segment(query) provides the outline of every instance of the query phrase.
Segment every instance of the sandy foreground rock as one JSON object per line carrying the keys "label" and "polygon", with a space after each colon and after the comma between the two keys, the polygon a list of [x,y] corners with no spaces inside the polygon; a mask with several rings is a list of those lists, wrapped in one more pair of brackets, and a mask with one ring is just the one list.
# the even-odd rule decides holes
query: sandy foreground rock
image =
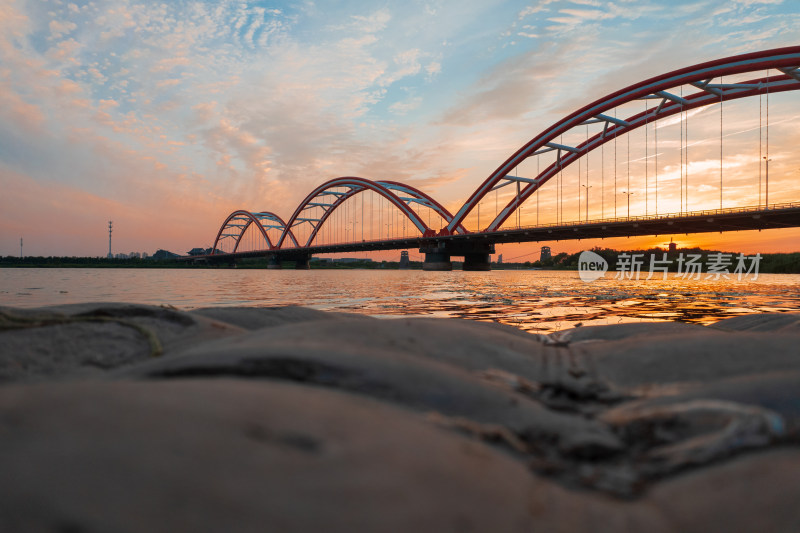
{"label": "sandy foreground rock", "polygon": [[0,531],[800,531],[800,314],[769,314],[738,317],[705,327],[677,323],[627,324],[578,328],[548,336],[531,335],[503,325],[459,320],[412,318],[386,320],[300,308],[217,308],[187,312],[169,308],[108,303],[25,310],[0,308]]}

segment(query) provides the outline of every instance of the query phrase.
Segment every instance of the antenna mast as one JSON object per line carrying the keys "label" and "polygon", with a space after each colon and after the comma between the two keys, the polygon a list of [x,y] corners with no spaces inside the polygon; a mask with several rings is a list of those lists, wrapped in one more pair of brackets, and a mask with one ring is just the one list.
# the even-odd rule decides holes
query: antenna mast
{"label": "antenna mast", "polygon": [[109,259],[113,258],[112,251],[112,231],[113,221],[109,221],[108,223],[109,239],[109,246],[108,257]]}

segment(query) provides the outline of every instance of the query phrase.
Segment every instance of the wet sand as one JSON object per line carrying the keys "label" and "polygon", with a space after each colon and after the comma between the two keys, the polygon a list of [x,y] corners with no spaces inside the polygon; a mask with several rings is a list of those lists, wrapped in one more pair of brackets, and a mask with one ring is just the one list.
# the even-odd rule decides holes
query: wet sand
{"label": "wet sand", "polygon": [[724,320],[710,327],[672,322],[581,327],[544,336],[526,333],[509,326],[455,319],[410,318],[386,319],[300,308],[212,308],[187,312],[165,307],[94,303],[35,309],[0,309],[0,531],[799,531],[800,524],[800,313],[755,314]]}

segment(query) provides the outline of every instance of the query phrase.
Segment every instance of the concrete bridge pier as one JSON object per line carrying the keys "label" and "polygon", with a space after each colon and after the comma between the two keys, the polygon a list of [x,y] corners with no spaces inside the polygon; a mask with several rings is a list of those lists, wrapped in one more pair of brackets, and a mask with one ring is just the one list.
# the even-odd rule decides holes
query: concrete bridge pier
{"label": "concrete bridge pier", "polygon": [[495,250],[494,244],[485,242],[479,242],[469,239],[461,239],[457,241],[440,241],[436,245],[420,248],[420,253],[425,253],[425,260],[423,264],[423,270],[432,271],[448,271],[452,270],[451,256],[464,256],[463,271],[491,271],[490,256]]}
{"label": "concrete bridge pier", "polygon": [[295,270],[306,270],[310,269],[310,258],[307,254],[302,256],[297,256],[295,259]]}
{"label": "concrete bridge pier", "polygon": [[282,268],[280,259],[279,259],[277,255],[271,255],[268,259],[268,263],[267,268],[270,269],[280,269]]}
{"label": "concrete bridge pier", "polygon": [[464,255],[464,260],[462,269],[465,271],[491,271],[490,257],[490,253],[468,253]]}
{"label": "concrete bridge pier", "polygon": [[423,271],[452,271],[452,263],[450,259],[450,255],[443,252],[434,251],[425,253],[425,257],[423,265]]}

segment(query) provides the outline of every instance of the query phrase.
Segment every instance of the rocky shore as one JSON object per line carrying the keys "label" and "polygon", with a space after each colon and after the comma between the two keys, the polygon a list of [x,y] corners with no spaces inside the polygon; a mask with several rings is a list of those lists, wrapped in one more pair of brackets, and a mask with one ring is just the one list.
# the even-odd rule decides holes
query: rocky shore
{"label": "rocky shore", "polygon": [[301,308],[216,308],[191,311],[125,304],[82,304],[29,310],[0,307],[0,531],[96,532],[255,531],[406,531],[465,532],[546,531],[671,532],[800,531],[800,314],[746,315],[707,327],[671,322],[582,327],[547,336],[531,335],[507,326],[454,319],[407,318],[387,320]]}

